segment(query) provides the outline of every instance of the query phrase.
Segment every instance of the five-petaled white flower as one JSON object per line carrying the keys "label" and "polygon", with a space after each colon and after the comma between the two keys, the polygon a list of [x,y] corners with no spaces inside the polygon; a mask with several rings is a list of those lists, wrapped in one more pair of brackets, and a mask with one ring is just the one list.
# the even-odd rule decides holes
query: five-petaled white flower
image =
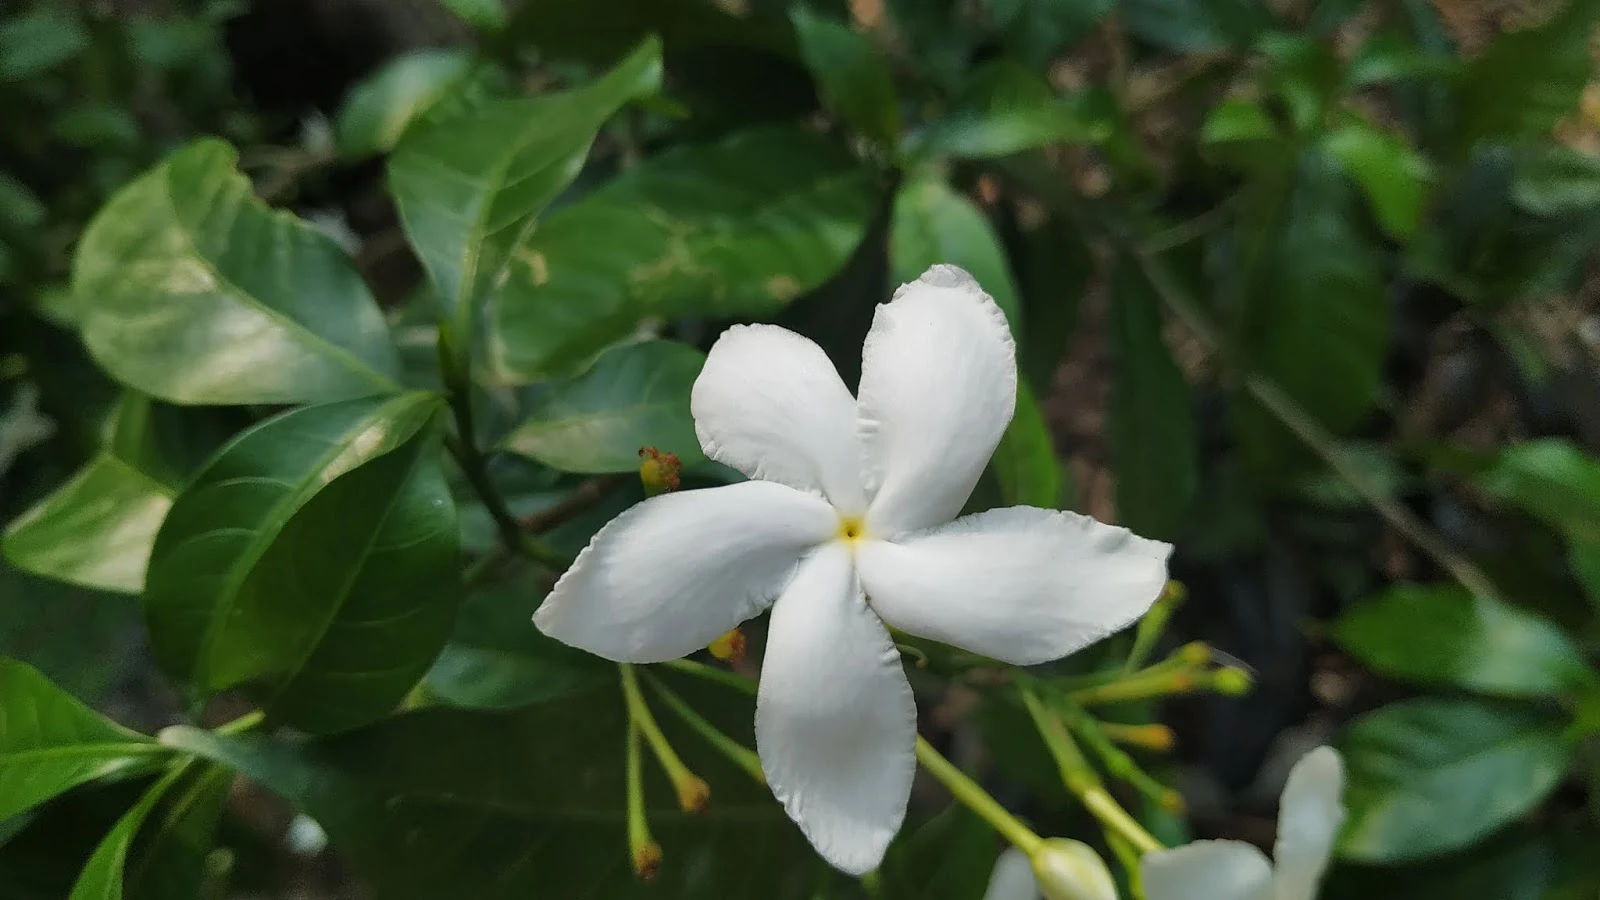
{"label": "five-petaled white flower", "polygon": [[1200,841],[1145,856],[1141,865],[1147,898],[1154,900],[1314,900],[1345,815],[1341,799],[1344,777],[1342,757],[1331,747],[1321,746],[1304,755],[1291,770],[1282,793],[1273,862],[1252,844],[1236,841]]}
{"label": "five-petaled white flower", "polygon": [[1013,415],[1017,380],[1015,349],[1004,314],[964,270],[937,265],[878,308],[864,347],[859,398],[853,397],[822,350],[806,338],[772,325],[735,326],[719,338],[693,388],[690,404],[705,454],[754,479],[722,487],[661,495],[629,509],[598,532],[535,614],[536,625],[554,638],[612,660],[641,663],[678,659],[773,605],[756,709],[757,750],[777,798],[821,855],[843,871],[858,874],[875,869],[902,821],[914,770],[915,706],[894,642],[884,624],[1012,664],[1036,664],[1067,655],[1131,623],[1146,611],[1164,585],[1170,547],[1072,513],[1023,506],[957,517]]}

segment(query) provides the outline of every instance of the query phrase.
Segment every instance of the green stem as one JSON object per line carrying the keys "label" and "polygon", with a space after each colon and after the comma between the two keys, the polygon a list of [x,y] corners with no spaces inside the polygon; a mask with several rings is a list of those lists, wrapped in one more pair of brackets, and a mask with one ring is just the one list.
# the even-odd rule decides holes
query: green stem
{"label": "green stem", "polygon": [[681,805],[686,811],[697,812],[704,809],[709,798],[709,787],[685,765],[670,744],[656,721],[639,689],[634,667],[630,664],[619,664],[622,688],[631,719],[640,729],[675,788]]}
{"label": "green stem", "polygon": [[685,723],[705,740],[759,783],[765,785],[766,778],[758,756],[755,752],[735,741],[714,726],[646,669],[643,674],[645,679],[657,694]]}
{"label": "green stem", "polygon": [[1183,589],[1177,582],[1169,581],[1152,607],[1139,621],[1136,631],[1134,644],[1122,668],[1124,674],[1131,673],[1140,668],[1154,649],[1174,611],[1183,598]]}
{"label": "green stem", "polygon": [[1002,806],[986,791],[936,750],[922,736],[918,734],[915,747],[916,757],[925,769],[945,786],[957,800],[982,818],[1011,843],[1024,853],[1031,857],[1043,842],[1041,838]]}
{"label": "green stem", "polygon": [[1083,706],[1147,699],[1192,692],[1198,685],[1197,673],[1183,670],[1168,670],[1137,674],[1123,680],[1068,692],[1066,698],[1073,703]]}
{"label": "green stem", "polygon": [[1068,704],[1057,708],[1067,720],[1068,726],[1096,755],[1111,775],[1129,784],[1152,801],[1171,812],[1181,812],[1182,802],[1180,795],[1144,771],[1129,754],[1115,746],[1096,720],[1078,707]]}
{"label": "green stem", "polygon": [[1019,686],[1019,693],[1039,732],[1056,762],[1064,784],[1107,829],[1120,835],[1143,853],[1163,849],[1162,845],[1116,802],[1102,785],[1098,776],[1089,765],[1057,716],[1047,709],[1034,692],[1026,686]]}
{"label": "green stem", "polygon": [[631,860],[636,873],[641,878],[647,880],[653,877],[661,861],[661,849],[650,832],[645,809],[642,768],[641,732],[636,720],[630,719],[626,742],[626,809],[628,840]]}
{"label": "green stem", "polygon": [[264,712],[258,710],[246,714],[213,729],[214,733],[220,735],[235,735],[253,729],[264,720]]}
{"label": "green stem", "polygon": [[659,664],[664,667],[729,687],[752,696],[757,695],[757,682],[740,675],[688,659],[676,659]]}

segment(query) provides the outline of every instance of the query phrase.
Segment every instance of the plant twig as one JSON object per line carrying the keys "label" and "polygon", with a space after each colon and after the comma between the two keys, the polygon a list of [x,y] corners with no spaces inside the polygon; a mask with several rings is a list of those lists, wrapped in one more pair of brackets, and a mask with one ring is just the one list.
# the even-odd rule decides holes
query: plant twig
{"label": "plant twig", "polygon": [[521,525],[530,534],[542,534],[563,525],[595,506],[607,497],[612,490],[622,485],[627,480],[621,476],[604,476],[585,480],[563,499],[546,508],[522,518]]}

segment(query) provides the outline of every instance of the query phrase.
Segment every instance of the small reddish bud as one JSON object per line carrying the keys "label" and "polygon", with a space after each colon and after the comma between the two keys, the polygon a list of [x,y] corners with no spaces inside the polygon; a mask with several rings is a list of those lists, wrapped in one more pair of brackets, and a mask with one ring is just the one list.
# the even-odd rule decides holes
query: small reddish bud
{"label": "small reddish bud", "polygon": [[680,806],[685,812],[694,813],[702,813],[708,808],[711,794],[709,786],[704,780],[692,775],[687,777],[675,780],[675,789],[677,793]]}
{"label": "small reddish bud", "polygon": [[681,461],[675,454],[661,451],[651,445],[640,449],[639,454],[643,461],[640,467],[640,476],[646,495],[652,497],[660,494],[677,490],[680,484]]}
{"label": "small reddish bud", "polygon": [[741,628],[734,628],[714,640],[707,648],[713,657],[723,662],[736,663],[744,659],[747,648],[747,640]]}

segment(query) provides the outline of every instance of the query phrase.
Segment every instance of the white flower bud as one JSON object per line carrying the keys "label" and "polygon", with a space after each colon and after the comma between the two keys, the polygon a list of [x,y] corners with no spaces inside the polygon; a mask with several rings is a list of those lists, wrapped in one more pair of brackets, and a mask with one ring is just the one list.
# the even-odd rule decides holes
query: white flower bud
{"label": "white flower bud", "polygon": [[1081,842],[1062,838],[1049,838],[1031,856],[1032,869],[1040,890],[1046,900],[1117,900],[1118,896],[1114,880],[1104,863],[1092,849]]}

